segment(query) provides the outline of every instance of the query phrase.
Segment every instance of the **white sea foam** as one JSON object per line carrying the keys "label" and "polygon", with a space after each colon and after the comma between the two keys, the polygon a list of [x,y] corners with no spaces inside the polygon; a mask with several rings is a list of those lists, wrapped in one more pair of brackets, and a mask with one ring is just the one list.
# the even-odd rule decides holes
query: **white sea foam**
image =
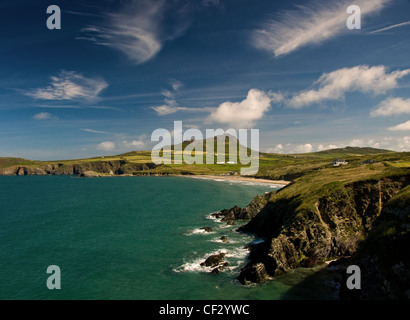
{"label": "white sea foam", "polygon": [[211,232],[207,232],[206,230],[200,228],[196,228],[196,229],[189,231],[186,233],[184,234],[188,236],[194,235],[198,235],[198,234],[202,235],[207,234],[212,234],[216,233],[212,231]]}
{"label": "white sea foam", "polygon": [[209,240],[210,242],[219,243],[225,243],[234,244],[238,242],[234,240],[228,238],[228,240],[229,241],[225,242],[222,240],[221,239],[219,236],[218,238],[216,238]]}
{"label": "white sea foam", "polygon": [[174,269],[172,270],[175,272],[204,272],[208,273],[212,271],[215,267],[213,267],[201,266],[201,263],[205,261],[209,256],[214,255],[221,253],[229,254],[228,250],[224,249],[220,249],[220,250],[214,252],[208,253],[200,257],[196,258],[192,261],[189,261]]}
{"label": "white sea foam", "polygon": [[242,247],[237,247],[229,250],[222,248],[218,250],[193,259],[194,260],[184,262],[181,266],[173,269],[174,272],[201,272],[208,273],[212,271],[215,267],[200,266],[209,256],[214,255],[221,253],[226,253],[225,261],[231,264],[224,270],[234,271],[240,267],[245,263],[248,256],[249,252],[248,250]]}
{"label": "white sea foam", "polygon": [[220,211],[215,211],[217,212],[213,212],[207,215],[206,218],[206,219],[211,220],[218,222],[222,222],[221,219],[222,221],[222,217],[220,218],[215,217],[214,214],[218,213]]}

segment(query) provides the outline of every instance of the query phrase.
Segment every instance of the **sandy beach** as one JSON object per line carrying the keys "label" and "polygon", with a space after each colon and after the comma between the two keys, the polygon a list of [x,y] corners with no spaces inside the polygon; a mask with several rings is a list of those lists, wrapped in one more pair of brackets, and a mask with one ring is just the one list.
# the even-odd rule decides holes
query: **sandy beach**
{"label": "sandy beach", "polygon": [[219,180],[223,180],[241,182],[250,182],[259,183],[270,184],[287,185],[291,182],[289,181],[281,180],[277,180],[261,179],[248,177],[240,176],[232,176],[210,175],[188,175],[184,177],[186,177],[200,179]]}

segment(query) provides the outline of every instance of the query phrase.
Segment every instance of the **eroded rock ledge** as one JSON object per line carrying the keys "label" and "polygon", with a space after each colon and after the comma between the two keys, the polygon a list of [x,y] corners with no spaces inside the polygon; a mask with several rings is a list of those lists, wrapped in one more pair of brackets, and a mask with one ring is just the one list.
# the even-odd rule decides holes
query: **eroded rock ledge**
{"label": "eroded rock ledge", "polygon": [[[290,192],[285,191],[287,187],[276,192],[265,195],[266,202],[259,199],[253,201],[252,208],[257,203],[261,205],[265,203],[257,213],[249,209],[251,205],[244,209],[236,208],[227,211],[224,215],[228,221],[233,217],[242,217],[246,213],[252,218],[247,224],[239,228],[238,231],[252,234],[265,240],[251,248],[249,256],[249,263],[242,268],[239,277],[240,282],[244,284],[251,282],[259,283],[269,278],[280,275],[299,267],[310,267],[321,264],[327,261],[341,258],[354,256],[358,248],[380,222],[374,222],[397,210],[392,205],[386,206],[398,193],[410,184],[410,175],[405,175],[380,179],[353,182],[330,189],[324,195],[318,195],[312,206],[304,205],[304,195],[295,195],[289,197]],[[404,253],[403,261],[397,261],[395,269],[399,273],[408,275],[410,286],[410,264],[408,252]],[[371,260],[367,259],[367,252],[362,250],[360,258],[364,266],[376,268],[370,261],[380,259],[379,255]],[[409,219],[409,214],[402,214],[403,219]],[[400,223],[405,227],[410,230],[410,224]],[[403,208],[410,207],[408,203]],[[285,196],[281,197],[282,192]]]}

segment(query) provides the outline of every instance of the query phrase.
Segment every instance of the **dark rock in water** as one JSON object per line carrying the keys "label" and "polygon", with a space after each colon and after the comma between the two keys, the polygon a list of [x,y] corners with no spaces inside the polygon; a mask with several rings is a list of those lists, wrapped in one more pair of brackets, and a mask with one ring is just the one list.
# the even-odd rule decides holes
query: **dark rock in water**
{"label": "dark rock in water", "polygon": [[205,261],[200,264],[202,266],[211,267],[215,267],[222,263],[223,260],[226,255],[226,253],[221,252],[221,253],[209,256]]}
{"label": "dark rock in water", "polygon": [[221,265],[215,268],[210,272],[213,274],[218,274],[231,264],[228,263],[230,262],[226,262]]}
{"label": "dark rock in water", "polygon": [[227,237],[226,236],[222,236],[220,239],[223,243],[227,243],[229,241]]}
{"label": "dark rock in water", "polygon": [[200,228],[200,230],[204,230],[206,232],[211,232],[214,230],[210,227],[204,227]]}
{"label": "dark rock in water", "polygon": [[256,196],[253,200],[247,207],[243,208],[236,206],[230,209],[225,209],[221,211],[213,213],[212,216],[230,225],[234,225],[236,220],[248,220],[254,218],[259,212],[266,204],[271,195],[277,191],[273,191],[262,196]]}
{"label": "dark rock in water", "polygon": [[245,266],[242,270],[239,276],[239,281],[243,284],[248,284],[248,282],[259,283],[263,282],[264,281],[270,277],[266,271],[265,266],[263,263],[255,263],[257,264],[253,264]]}

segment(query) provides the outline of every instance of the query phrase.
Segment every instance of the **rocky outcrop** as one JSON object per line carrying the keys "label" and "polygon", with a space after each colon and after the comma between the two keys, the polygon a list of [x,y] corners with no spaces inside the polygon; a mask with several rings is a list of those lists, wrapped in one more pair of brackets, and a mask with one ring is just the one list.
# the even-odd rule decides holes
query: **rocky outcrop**
{"label": "rocky outcrop", "polygon": [[149,170],[157,167],[152,163],[135,163],[124,160],[116,160],[114,161],[96,161],[80,162],[72,164],[60,163],[46,164],[42,166],[16,166],[0,169],[0,175],[77,175],[85,177],[89,176],[108,175],[131,175],[140,171]]}
{"label": "rocky outcrop", "polygon": [[200,230],[205,230],[203,231],[209,233],[213,231],[214,230],[210,227],[206,227],[208,226],[204,227],[201,227]]}
{"label": "rocky outcrop", "polygon": [[267,193],[262,196],[256,196],[248,206],[244,208],[241,208],[236,206],[230,209],[224,209],[221,211],[213,213],[212,216],[228,224],[234,224],[236,220],[249,220],[255,217],[260,211],[268,202],[269,198],[277,191],[272,191],[274,192]]}
{"label": "rocky outcrop", "polygon": [[220,252],[220,253],[209,256],[205,261],[200,264],[202,266],[211,267],[215,267],[222,263],[226,255],[226,253],[224,252]]}
{"label": "rocky outcrop", "polygon": [[300,267],[309,267],[323,263],[328,260],[351,256],[356,252],[360,243],[369,235],[375,221],[381,214],[387,202],[410,183],[410,176],[399,176],[378,180],[369,180],[350,183],[329,190],[326,194],[318,195],[310,206],[303,203],[303,195],[286,196],[281,197],[281,193],[289,195],[284,189],[278,191],[273,201],[268,202],[250,222],[238,230],[254,234],[266,240],[252,247],[249,257],[250,262],[242,269],[239,279],[242,283],[255,282],[261,282],[268,278],[285,273],[292,269]]}

